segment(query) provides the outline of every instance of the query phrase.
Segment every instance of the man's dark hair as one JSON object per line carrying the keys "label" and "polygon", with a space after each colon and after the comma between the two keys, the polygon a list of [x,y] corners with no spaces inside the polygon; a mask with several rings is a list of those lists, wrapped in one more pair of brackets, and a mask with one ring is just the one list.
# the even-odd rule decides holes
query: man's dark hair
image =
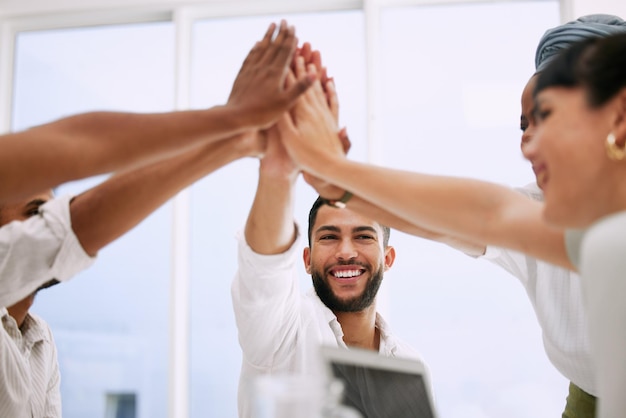
{"label": "man's dark hair", "polygon": [[[309,247],[311,246],[313,229],[317,216],[320,207],[325,204],[323,199],[320,197],[318,197],[313,204],[310,210],[308,220],[308,239]],[[377,223],[381,226],[383,233],[383,245],[385,249],[388,245],[390,234],[390,227]]]}

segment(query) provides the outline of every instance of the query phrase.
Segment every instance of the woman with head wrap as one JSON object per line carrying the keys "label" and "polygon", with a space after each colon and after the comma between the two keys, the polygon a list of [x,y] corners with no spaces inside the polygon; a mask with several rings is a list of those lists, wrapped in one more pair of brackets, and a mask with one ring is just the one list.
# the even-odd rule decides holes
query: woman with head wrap
{"label": "woman with head wrap", "polygon": [[597,387],[600,398],[598,413],[600,417],[620,417],[626,415],[626,398],[623,393],[626,388],[626,306],[624,299],[626,284],[624,277],[626,270],[626,187],[623,182],[626,177],[626,33],[603,39],[591,39],[575,45],[560,55],[539,75],[535,89],[536,112],[540,124],[535,138],[524,150],[524,154],[538,169],[537,178],[545,193],[544,217],[549,222],[560,227],[587,228],[581,241],[579,233],[568,232],[568,244],[573,261],[579,266],[583,278],[586,306],[588,310],[593,359],[596,367]]}
{"label": "woman with head wrap", "polygon": [[[542,216],[542,192],[534,185],[517,191],[491,183],[467,179],[428,175],[367,165],[347,160],[333,127],[327,123],[323,91],[317,85],[297,104],[291,119],[281,125],[294,140],[285,143],[291,156],[303,170],[307,179],[331,205],[342,206],[347,203],[352,209],[387,225],[414,235],[446,243],[473,255],[484,256],[502,266],[521,280],[533,305],[543,332],[544,347],[551,361],[560,372],[572,381],[563,418],[593,417],[595,409],[595,377],[590,352],[586,318],[583,310],[579,277],[569,271],[575,269],[567,256],[562,230],[546,223]],[[626,31],[626,22],[614,16],[596,15],[584,17],[546,32],[537,49],[537,63],[538,70],[559,51],[579,39],[609,35],[617,31]],[[534,129],[532,90],[535,80],[533,76],[524,91],[522,102],[522,147],[531,139]]]}

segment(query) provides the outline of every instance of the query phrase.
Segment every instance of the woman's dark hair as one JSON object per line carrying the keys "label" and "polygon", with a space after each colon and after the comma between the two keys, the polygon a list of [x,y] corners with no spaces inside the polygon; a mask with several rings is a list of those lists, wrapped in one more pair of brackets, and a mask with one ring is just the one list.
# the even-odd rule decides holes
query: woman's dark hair
{"label": "woman's dark hair", "polygon": [[534,92],[535,97],[543,90],[550,87],[565,87],[569,88],[580,87],[584,88],[587,93],[587,101],[591,107],[600,107],[616,95],[622,88],[626,87],[626,33],[602,38],[593,38],[577,43],[565,50],[542,71],[538,75],[537,81]]}

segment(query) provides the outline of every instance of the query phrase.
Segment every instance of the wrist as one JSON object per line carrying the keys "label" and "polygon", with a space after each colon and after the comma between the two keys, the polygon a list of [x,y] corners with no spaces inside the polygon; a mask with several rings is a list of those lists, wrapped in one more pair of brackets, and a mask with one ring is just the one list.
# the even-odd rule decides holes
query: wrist
{"label": "wrist", "polygon": [[228,104],[216,106],[215,108],[220,108],[222,121],[227,125],[232,127],[235,132],[244,132],[249,130],[258,129],[258,125],[253,122],[253,118],[249,111],[242,107],[234,104],[226,103]]}

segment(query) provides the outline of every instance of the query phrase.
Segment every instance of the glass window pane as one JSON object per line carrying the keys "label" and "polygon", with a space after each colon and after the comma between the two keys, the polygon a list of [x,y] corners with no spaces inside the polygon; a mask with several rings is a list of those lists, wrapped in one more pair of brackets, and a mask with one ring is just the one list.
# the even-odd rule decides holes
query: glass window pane
{"label": "glass window pane", "polygon": [[[557,1],[537,1],[394,8],[384,10],[381,21],[383,97],[381,107],[384,158],[381,165],[431,173],[467,176],[489,180],[512,186],[521,186],[534,180],[530,166],[523,160],[519,146],[520,97],[523,87],[534,71],[535,48],[543,32],[559,23],[559,7]],[[543,349],[540,330],[525,292],[513,276],[483,260],[475,260],[447,247],[393,232],[391,240],[397,251],[397,259],[386,280],[389,294],[390,321],[396,331],[422,352],[431,369],[441,416],[458,418],[498,416],[517,417],[561,415],[568,384],[549,362]]]}
{"label": "glass window pane", "polygon": [[[95,265],[71,281],[40,293],[32,309],[49,322],[57,342],[62,379],[63,417],[78,418],[105,416],[107,405],[107,393],[131,393],[136,395],[137,417],[165,417],[167,412],[168,293],[170,276],[171,207],[166,205],[128,234],[101,251]],[[13,129],[21,129],[66,115],[91,110],[165,111],[174,108],[174,31],[171,23],[144,24],[29,32],[19,34],[17,41],[15,95]],[[103,178],[93,178],[61,186],[57,194],[77,193],[100,182]]]}
{"label": "glass window pane", "polygon": [[[208,177],[192,187],[192,276],[191,417],[224,416],[236,416],[236,396],[241,357],[230,295],[230,285],[237,266],[235,232],[243,228],[256,188],[258,162],[252,158],[235,162]],[[298,38],[302,41],[310,41],[313,47],[320,50],[330,75],[335,78],[341,101],[341,124],[348,126],[353,145],[350,156],[363,161],[366,157],[365,134],[366,130],[365,61],[363,16],[361,11],[340,12],[279,16],[248,17],[199,21],[193,28],[192,83],[192,106],[196,108],[220,104],[226,101],[235,76],[247,52],[262,35],[271,22],[277,22],[282,18],[295,25]],[[306,227],[306,215],[316,196],[310,187],[301,181],[297,188],[295,213],[299,224]],[[303,289],[310,287],[310,281],[302,267]]]}

